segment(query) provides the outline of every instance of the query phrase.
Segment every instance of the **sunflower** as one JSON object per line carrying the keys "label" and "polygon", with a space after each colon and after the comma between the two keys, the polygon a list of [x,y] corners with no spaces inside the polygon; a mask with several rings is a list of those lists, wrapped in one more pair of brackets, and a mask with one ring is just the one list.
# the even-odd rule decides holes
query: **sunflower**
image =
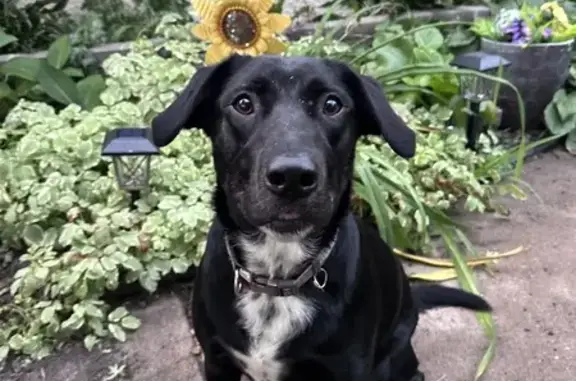
{"label": "sunflower", "polygon": [[291,23],[290,16],[269,12],[275,0],[191,0],[192,6],[201,19],[201,23],[194,26],[192,33],[198,38],[211,43],[205,54],[205,64],[213,64],[219,62],[233,53],[256,56],[263,53],[280,54],[286,50],[286,45],[275,36],[284,31]]}

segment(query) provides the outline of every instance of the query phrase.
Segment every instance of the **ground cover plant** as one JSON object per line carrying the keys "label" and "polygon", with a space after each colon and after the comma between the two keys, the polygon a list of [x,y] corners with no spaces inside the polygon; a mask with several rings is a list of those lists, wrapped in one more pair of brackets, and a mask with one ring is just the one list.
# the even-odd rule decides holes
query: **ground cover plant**
{"label": "ground cover plant", "polygon": [[[104,132],[118,126],[144,126],[169,103],[203,61],[207,45],[193,38],[190,32],[193,26],[175,14],[165,17],[156,32],[165,40],[160,47],[145,39],[138,40],[128,55],[115,54],[104,61],[106,87],[100,96],[101,104],[87,111],[75,103],[57,111],[50,105],[21,100],[7,117],[0,131],[0,243],[11,250],[23,252],[16,272],[0,307],[0,358],[5,358],[11,353],[40,358],[49,354],[57,344],[69,338],[82,339],[89,350],[110,336],[124,342],[127,332],[138,328],[140,322],[123,307],[110,305],[104,301],[106,294],[135,283],[151,293],[157,289],[159,280],[171,273],[182,273],[197,262],[203,253],[206,232],[212,216],[210,203],[213,174],[209,140],[198,131],[185,131],[153,161],[150,191],[138,201],[136,210],[130,210],[125,196],[116,185],[111,163],[99,155]],[[403,250],[432,253],[434,236],[440,236],[453,261],[447,264],[467,289],[478,291],[462,250],[474,252],[462,231],[445,213],[458,201],[463,201],[466,210],[482,212],[494,210],[493,195],[503,191],[516,190],[513,183],[503,182],[511,155],[494,145],[487,136],[481,136],[479,153],[466,150],[463,132],[447,124],[451,109],[442,103],[430,107],[431,101],[419,97],[423,92],[432,98],[455,92],[432,87],[437,81],[452,86],[453,76],[459,75],[434,48],[439,49],[436,32],[423,34],[417,29],[401,33],[411,40],[406,53],[407,64],[380,73],[370,59],[387,59],[391,53],[385,46],[401,39],[399,32],[381,37],[378,44],[363,48],[363,58],[355,60],[347,55],[353,47],[350,43],[312,36],[289,44],[287,55],[306,54],[339,58],[380,79],[386,87],[406,85],[406,91],[397,91],[395,109],[418,134],[418,153],[410,162],[396,158],[380,139],[372,138],[359,142],[356,169],[354,204],[356,212],[375,221],[383,237],[390,243]],[[476,376],[483,373],[494,353],[496,337],[490,315],[482,314],[478,317],[492,340]],[[429,55],[438,57],[424,63],[411,61]],[[493,259],[470,258],[485,264]]]}

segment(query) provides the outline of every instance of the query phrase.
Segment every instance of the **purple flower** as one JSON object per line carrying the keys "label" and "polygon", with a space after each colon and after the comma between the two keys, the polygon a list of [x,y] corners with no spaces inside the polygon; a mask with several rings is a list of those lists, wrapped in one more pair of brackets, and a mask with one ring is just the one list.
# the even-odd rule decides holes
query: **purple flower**
{"label": "purple flower", "polygon": [[530,41],[531,32],[522,19],[516,19],[503,30],[504,33],[512,43],[526,43]]}
{"label": "purple flower", "polygon": [[552,34],[552,32],[551,28],[545,28],[542,33],[542,37],[547,40],[551,38]]}

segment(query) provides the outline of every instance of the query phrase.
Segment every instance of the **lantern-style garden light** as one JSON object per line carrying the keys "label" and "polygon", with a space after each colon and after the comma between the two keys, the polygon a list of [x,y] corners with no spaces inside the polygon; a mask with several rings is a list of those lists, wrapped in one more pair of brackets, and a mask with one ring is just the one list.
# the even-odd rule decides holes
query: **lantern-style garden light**
{"label": "lantern-style garden light", "polygon": [[[496,82],[487,78],[475,75],[460,75],[460,90],[463,97],[469,104],[469,108],[472,114],[468,114],[467,119],[466,133],[467,139],[467,148],[472,149],[476,149],[476,142],[480,133],[484,128],[483,121],[480,115],[480,106],[482,102],[493,98],[496,87]],[[511,64],[511,62],[497,55],[490,54],[481,51],[465,53],[456,56],[451,65],[464,69],[473,70],[481,73],[498,76],[501,70]]]}
{"label": "lantern-style garden light", "polygon": [[108,156],[112,157],[116,179],[119,187],[125,191],[129,192],[131,200],[131,207],[134,207],[136,201],[140,196],[140,192],[149,186],[151,156],[159,154],[159,149],[155,146],[151,137],[151,131],[147,128],[118,128],[107,132],[102,145],[102,156]]}

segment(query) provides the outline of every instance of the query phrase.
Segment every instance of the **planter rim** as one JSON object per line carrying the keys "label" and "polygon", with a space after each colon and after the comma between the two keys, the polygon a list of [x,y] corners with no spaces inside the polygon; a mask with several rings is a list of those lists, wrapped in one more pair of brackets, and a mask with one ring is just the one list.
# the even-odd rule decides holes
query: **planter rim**
{"label": "planter rim", "polygon": [[[559,46],[563,46],[570,45],[574,43],[575,39],[560,42],[538,43],[529,44],[524,48],[536,47]],[[494,40],[485,37],[481,37],[481,41],[486,41],[492,43],[496,45],[507,46],[516,46],[521,48],[523,46],[520,44],[515,44],[510,42],[506,42]]]}

